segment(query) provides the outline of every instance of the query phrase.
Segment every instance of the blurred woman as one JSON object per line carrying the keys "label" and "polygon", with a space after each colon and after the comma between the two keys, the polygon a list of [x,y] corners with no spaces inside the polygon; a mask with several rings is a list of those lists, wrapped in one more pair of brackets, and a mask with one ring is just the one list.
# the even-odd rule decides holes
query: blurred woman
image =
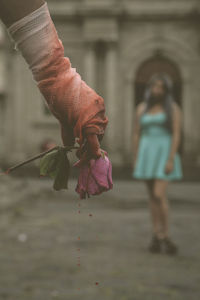
{"label": "blurred woman", "polygon": [[167,197],[167,189],[170,181],[182,179],[182,168],[178,148],[180,143],[181,123],[181,112],[179,107],[175,102],[172,95],[172,83],[168,76],[164,74],[157,74],[152,77],[146,88],[144,101],[137,106],[134,128],[134,150],[133,173],[134,178],[145,181],[149,193],[150,201],[150,205],[153,227],[153,236],[149,248],[152,253],[159,253],[164,245],[167,254],[175,254],[177,251],[177,247],[174,242],[170,239],[168,231],[168,213],[169,211]]}

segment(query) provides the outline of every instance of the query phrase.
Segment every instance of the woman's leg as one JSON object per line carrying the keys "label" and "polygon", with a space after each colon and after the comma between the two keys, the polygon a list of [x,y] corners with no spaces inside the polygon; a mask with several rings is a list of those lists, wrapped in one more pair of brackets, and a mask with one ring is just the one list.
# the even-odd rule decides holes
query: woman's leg
{"label": "woman's leg", "polygon": [[161,230],[159,233],[159,238],[165,239],[164,238],[168,237],[168,223],[169,209],[167,197],[167,193],[168,181],[162,180],[155,180],[153,194],[154,198],[154,202],[156,202],[156,205],[158,210],[161,228]]}
{"label": "woman's leg", "polygon": [[156,200],[155,201],[154,193],[154,189],[155,181],[153,180],[147,180],[146,183],[147,188],[149,195],[150,200],[149,203],[152,220],[153,230],[154,235],[158,237],[159,236],[160,228],[160,212],[159,207]]}
{"label": "woman's leg", "polygon": [[161,223],[161,231],[159,237],[161,242],[162,241],[163,242],[165,249],[166,253],[173,255],[177,253],[178,249],[177,247],[174,243],[168,236],[168,226],[169,220],[168,222],[169,209],[167,197],[166,192],[167,194],[168,181],[160,180],[155,180],[154,189],[154,196],[156,200],[159,207],[159,211]]}

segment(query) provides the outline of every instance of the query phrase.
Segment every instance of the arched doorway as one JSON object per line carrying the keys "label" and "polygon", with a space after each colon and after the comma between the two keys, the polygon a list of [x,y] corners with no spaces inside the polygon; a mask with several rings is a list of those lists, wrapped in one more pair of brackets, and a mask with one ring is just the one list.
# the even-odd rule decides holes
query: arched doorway
{"label": "arched doorway", "polygon": [[158,55],[144,62],[139,68],[136,74],[135,87],[134,85],[135,97],[135,105],[136,105],[142,101],[146,84],[153,75],[157,73],[165,73],[170,77],[173,82],[173,87],[174,85],[173,92],[175,101],[181,106],[182,86],[182,82],[180,72],[178,68],[175,63],[168,59]]}

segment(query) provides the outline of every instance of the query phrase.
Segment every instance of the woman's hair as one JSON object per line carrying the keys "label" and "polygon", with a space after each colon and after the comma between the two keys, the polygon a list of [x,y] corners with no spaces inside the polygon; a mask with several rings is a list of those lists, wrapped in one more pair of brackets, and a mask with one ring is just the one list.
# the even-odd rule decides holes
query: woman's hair
{"label": "woman's hair", "polygon": [[173,85],[172,81],[169,76],[163,73],[159,73],[161,74],[157,74],[153,75],[149,82],[148,82],[145,90],[144,99],[146,106],[145,104],[145,109],[144,113],[148,111],[152,106],[153,105],[152,96],[152,87],[155,83],[157,81],[161,81],[163,82],[164,92],[165,93],[164,97],[163,106],[165,111],[167,115],[167,121],[166,125],[169,130],[171,131],[172,129],[172,104],[174,100],[173,95]]}

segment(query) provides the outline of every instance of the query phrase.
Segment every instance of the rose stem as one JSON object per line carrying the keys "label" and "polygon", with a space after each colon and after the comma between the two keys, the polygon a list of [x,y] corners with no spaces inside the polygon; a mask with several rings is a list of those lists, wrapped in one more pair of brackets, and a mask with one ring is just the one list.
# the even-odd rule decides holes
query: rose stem
{"label": "rose stem", "polygon": [[[24,165],[33,161],[37,159],[41,158],[47,154],[51,152],[60,148],[61,148],[60,146],[56,146],[52,148],[33,157],[25,161],[14,166],[10,168],[7,168],[9,169],[5,172],[9,173]],[[75,149],[78,149],[78,147],[66,146],[64,147],[62,147],[68,151]]]}

